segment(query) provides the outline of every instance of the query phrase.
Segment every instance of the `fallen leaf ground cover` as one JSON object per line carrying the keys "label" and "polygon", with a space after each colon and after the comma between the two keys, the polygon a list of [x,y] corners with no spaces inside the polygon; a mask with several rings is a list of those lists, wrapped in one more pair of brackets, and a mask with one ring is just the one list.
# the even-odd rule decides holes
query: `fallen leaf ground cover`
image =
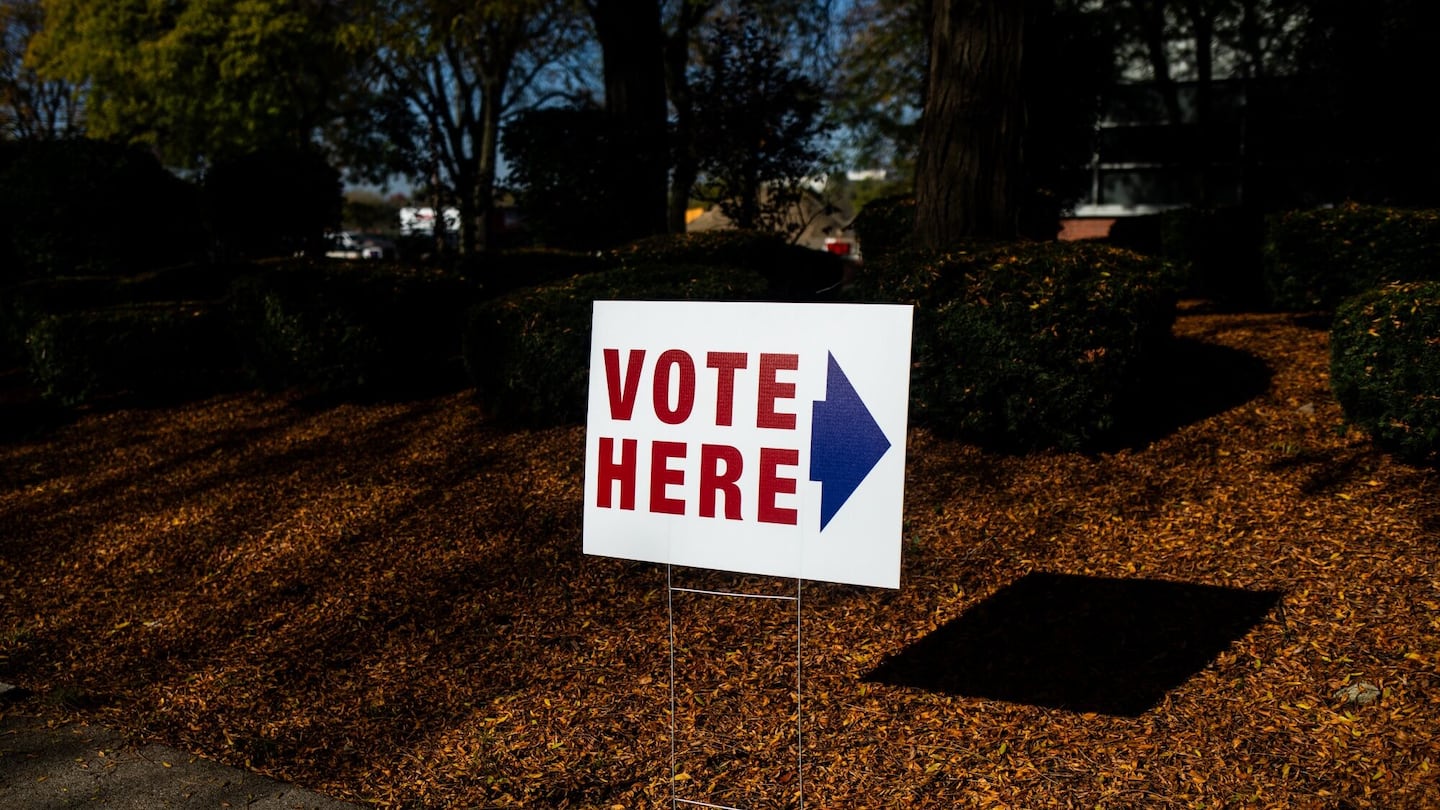
{"label": "fallen leaf ground cover", "polygon": [[[899,592],[804,582],[799,603],[670,593],[664,568],[580,554],[583,429],[515,430],[488,424],[464,392],[408,402],[328,404],[245,392],[166,408],[98,411],[25,437],[7,427],[0,442],[0,679],[28,688],[42,712],[89,719],[344,798],[391,807],[658,807],[678,797],[747,809],[806,807],[1214,807],[1422,808],[1440,806],[1440,475],[1397,462],[1345,427],[1328,387],[1326,333],[1282,315],[1188,313],[1177,320],[1178,357],[1125,441],[1105,453],[1002,455],[914,430],[909,435],[903,578]],[[797,584],[676,569],[678,585],[794,596]],[[672,772],[670,616],[673,620],[676,729]]]}

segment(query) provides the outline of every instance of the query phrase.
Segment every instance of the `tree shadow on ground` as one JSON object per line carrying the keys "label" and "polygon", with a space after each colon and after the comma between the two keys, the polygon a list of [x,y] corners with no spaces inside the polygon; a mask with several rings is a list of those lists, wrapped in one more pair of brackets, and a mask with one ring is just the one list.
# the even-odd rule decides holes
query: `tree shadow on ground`
{"label": "tree shadow on ground", "polygon": [[950,694],[1133,718],[1155,706],[1168,692],[1184,683],[1262,620],[1281,598],[1281,593],[1151,580],[1134,580],[1036,573],[1018,579],[964,614],[892,656],[865,677],[868,681]]}
{"label": "tree shadow on ground", "polygon": [[42,400],[23,367],[7,368],[0,363],[0,443],[14,443],[32,439],[74,421],[74,414]]}
{"label": "tree shadow on ground", "polygon": [[76,421],[77,414],[37,400],[0,401],[0,444],[16,444],[44,437],[51,432]]}
{"label": "tree shadow on ground", "polygon": [[1101,450],[1140,449],[1186,426],[1239,406],[1263,394],[1269,387],[1273,373],[1265,362],[1248,352],[1189,338],[1176,338],[1153,364],[1140,386],[1128,395],[1120,410],[1115,431]]}

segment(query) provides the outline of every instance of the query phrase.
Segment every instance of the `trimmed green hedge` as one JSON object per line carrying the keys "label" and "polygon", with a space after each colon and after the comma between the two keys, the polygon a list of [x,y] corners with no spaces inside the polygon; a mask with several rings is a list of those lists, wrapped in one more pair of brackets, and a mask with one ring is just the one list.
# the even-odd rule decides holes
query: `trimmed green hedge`
{"label": "trimmed green hedge", "polygon": [[230,283],[241,270],[240,266],[199,264],[189,264],[127,276],[94,276],[33,279],[0,289],[0,360],[23,363],[28,356],[25,346],[26,335],[40,320],[47,316],[130,305],[171,301],[214,301],[223,298]]}
{"label": "trimmed green hedge", "polygon": [[247,368],[255,381],[268,388],[298,387],[326,393],[384,392],[395,393],[429,388],[459,379],[463,314],[476,297],[474,286],[444,271],[321,262],[288,262],[272,265],[259,273],[238,279],[231,290],[231,311]]}
{"label": "trimmed green hedge", "polygon": [[660,265],[731,267],[752,270],[765,278],[768,285],[767,296],[782,300],[815,300],[841,281],[845,269],[843,259],[827,252],[790,244],[777,234],[753,231],[718,230],[686,234],[673,234],[648,237],[610,251],[609,258],[616,266],[633,268]]}
{"label": "trimmed green hedge", "polygon": [[1266,295],[1261,266],[1264,219],[1259,212],[1239,207],[1187,208],[1164,211],[1159,217],[1162,256],[1177,269],[1185,294],[1208,299],[1230,307],[1252,307],[1266,303]]}
{"label": "trimmed green hedge", "polygon": [[164,302],[128,305],[42,316],[27,335],[31,374],[45,397],[65,405],[75,405],[107,397],[126,396],[143,399],[161,399],[212,391],[234,379],[238,361],[223,315],[207,302]]}
{"label": "trimmed green hedge", "polygon": [[1264,254],[1265,279],[1274,306],[1290,311],[1331,310],[1348,297],[1389,282],[1440,279],[1440,211],[1367,206],[1350,203],[1334,208],[1289,212],[1273,216],[1267,221]]}
{"label": "trimmed green hedge", "polygon": [[1412,461],[1434,463],[1440,460],[1440,281],[1395,283],[1349,299],[1338,308],[1331,333],[1331,385],[1348,421],[1365,429],[1379,444]]}
{"label": "trimmed green hedge", "polygon": [[525,290],[477,305],[470,314],[465,336],[465,361],[481,402],[491,416],[521,423],[543,425],[583,421],[587,408],[589,352],[593,301],[618,299],[681,300],[753,300],[765,297],[768,287],[764,278],[754,271],[723,267],[683,265],[652,265],[630,267],[585,275]]}
{"label": "trimmed green hedge", "polygon": [[119,302],[119,281],[111,277],[76,277],[56,279],[36,279],[0,289],[0,358],[13,363],[27,362],[29,356],[26,344],[28,334],[39,321],[50,315],[111,306]]}
{"label": "trimmed green hedge", "polygon": [[912,244],[915,220],[915,197],[909,194],[875,199],[869,202],[857,213],[853,225],[863,254],[868,260],[879,258],[886,254],[904,249]]}
{"label": "trimmed green hedge", "polygon": [[497,297],[518,289],[536,286],[571,277],[605,270],[613,266],[614,261],[602,253],[546,248],[519,248],[509,250],[484,253],[467,269],[467,274],[481,285],[482,292],[487,297]]}
{"label": "trimmed green hedge", "polygon": [[938,255],[918,252],[898,253],[870,265],[856,295],[866,300],[907,302],[916,305],[913,345],[912,418],[943,434],[958,436],[986,446],[1016,450],[1047,448],[1080,449],[1097,447],[1112,434],[1148,363],[1167,342],[1174,316],[1174,296],[1161,262],[1131,252],[1087,242],[1040,242],[978,247]]}

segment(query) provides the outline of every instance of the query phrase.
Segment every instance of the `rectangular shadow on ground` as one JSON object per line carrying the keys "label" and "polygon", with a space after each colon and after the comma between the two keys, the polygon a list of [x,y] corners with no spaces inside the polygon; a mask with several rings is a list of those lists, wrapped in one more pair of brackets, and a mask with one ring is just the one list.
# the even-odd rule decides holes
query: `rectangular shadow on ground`
{"label": "rectangular shadow on ground", "polygon": [[1165,581],[1031,573],[1005,587],[964,614],[902,650],[867,675],[867,681],[949,694],[1119,716],[1139,716],[1157,704],[1166,693],[1184,683],[1262,620],[1281,599],[1281,591],[1257,591]]}

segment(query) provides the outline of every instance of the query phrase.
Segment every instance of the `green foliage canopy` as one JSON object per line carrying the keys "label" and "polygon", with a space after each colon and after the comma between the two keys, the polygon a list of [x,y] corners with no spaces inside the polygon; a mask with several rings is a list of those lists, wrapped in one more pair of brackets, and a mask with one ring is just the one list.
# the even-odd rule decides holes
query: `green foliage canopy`
{"label": "green foliage canopy", "polygon": [[790,215],[790,209],[799,203],[802,192],[801,178],[816,171],[822,154],[818,145],[821,121],[821,88],[799,70],[758,14],[744,10],[715,27],[704,44],[703,63],[697,72],[695,114],[701,171],[717,190],[713,200],[738,228],[791,232],[796,237],[800,227]]}
{"label": "green foliage canopy", "polygon": [[46,25],[30,45],[30,59],[43,76],[84,85],[87,127],[91,136],[152,144],[168,163],[193,167],[262,147],[305,144],[325,118],[346,74],[346,60],[337,35],[343,6],[319,0],[43,0]]}
{"label": "green foliage canopy", "polygon": [[918,146],[918,120],[924,101],[926,68],[925,23],[922,4],[891,0],[860,0],[849,7],[840,22],[843,39],[836,77],[838,91],[831,114],[839,125],[847,126],[851,132],[850,157],[858,166],[895,168],[909,180]]}
{"label": "green foliage canopy", "polygon": [[573,249],[592,249],[617,244],[627,229],[628,213],[625,208],[623,161],[629,142],[605,111],[597,108],[548,108],[520,112],[506,126],[503,136],[504,150],[510,161],[510,180],[526,219],[526,229],[545,245]]}

